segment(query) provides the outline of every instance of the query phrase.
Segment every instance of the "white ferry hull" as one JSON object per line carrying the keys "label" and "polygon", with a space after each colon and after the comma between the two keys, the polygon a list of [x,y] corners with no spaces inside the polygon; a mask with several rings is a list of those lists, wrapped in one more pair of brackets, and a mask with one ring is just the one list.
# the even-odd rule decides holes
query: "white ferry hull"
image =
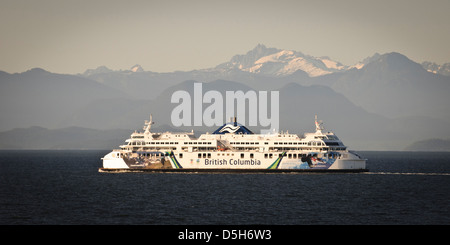
{"label": "white ferry hull", "polygon": [[[250,170],[264,169],[269,170],[359,170],[366,170],[366,159],[360,159],[355,156],[337,159],[333,158],[309,158],[289,159],[286,153],[281,153],[277,158],[268,156],[265,158],[266,153],[242,153],[238,152],[230,153],[215,153],[221,156],[214,158],[198,158],[198,153],[183,153],[179,154],[172,152],[165,152],[164,162],[170,162],[168,169],[189,170],[215,170],[219,169]],[[130,160],[126,161],[122,158],[118,157],[112,152],[103,157],[103,169],[150,169],[155,170],[150,163],[148,165]],[[248,155],[252,154],[254,158],[240,158],[240,154]]]}

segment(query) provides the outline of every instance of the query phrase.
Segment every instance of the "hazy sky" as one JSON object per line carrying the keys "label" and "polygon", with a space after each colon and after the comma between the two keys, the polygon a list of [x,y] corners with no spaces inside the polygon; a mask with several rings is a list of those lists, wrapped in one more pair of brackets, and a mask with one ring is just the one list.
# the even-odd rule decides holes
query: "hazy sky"
{"label": "hazy sky", "polygon": [[160,1],[142,0],[0,0],[0,70],[12,73],[25,71],[38,66],[54,73],[80,73],[88,69],[104,65],[114,70],[127,69],[138,63],[146,70],[160,72],[209,68],[229,60],[233,55],[245,53],[260,43],[270,47],[299,51],[314,56],[328,56],[349,66],[375,53],[400,52],[416,62],[431,61],[440,64],[450,62],[450,0],[338,0],[297,0],[249,1],[239,0],[203,1],[185,0],[181,1],[165,0]]}

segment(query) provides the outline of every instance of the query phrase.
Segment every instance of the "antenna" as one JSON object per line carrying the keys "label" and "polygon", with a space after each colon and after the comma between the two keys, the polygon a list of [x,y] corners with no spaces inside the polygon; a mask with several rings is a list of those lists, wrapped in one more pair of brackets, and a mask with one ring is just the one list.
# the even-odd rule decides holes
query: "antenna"
{"label": "antenna", "polygon": [[322,120],[318,121],[317,115],[315,115],[315,121],[316,131],[322,132],[320,131],[324,129],[322,125],[323,125],[323,121]]}
{"label": "antenna", "polygon": [[151,133],[150,132],[152,123],[153,125],[154,123],[152,119],[152,114],[150,114],[150,121],[145,120],[145,124],[144,128],[145,130],[145,134]]}

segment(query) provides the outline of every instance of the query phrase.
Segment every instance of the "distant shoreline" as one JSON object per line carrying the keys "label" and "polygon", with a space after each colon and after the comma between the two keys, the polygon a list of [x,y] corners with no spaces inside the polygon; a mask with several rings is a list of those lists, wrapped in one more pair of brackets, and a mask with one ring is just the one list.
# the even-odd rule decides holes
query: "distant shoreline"
{"label": "distant shoreline", "polygon": [[417,151],[436,152],[446,152],[450,151],[450,139],[446,140],[442,139],[427,139],[429,140],[425,140],[417,141],[413,143],[405,148],[406,151]]}

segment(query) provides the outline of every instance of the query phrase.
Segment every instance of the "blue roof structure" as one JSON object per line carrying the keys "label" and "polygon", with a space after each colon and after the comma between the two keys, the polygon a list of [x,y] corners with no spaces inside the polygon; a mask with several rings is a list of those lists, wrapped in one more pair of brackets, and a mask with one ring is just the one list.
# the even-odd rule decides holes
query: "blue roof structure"
{"label": "blue roof structure", "polygon": [[254,133],[243,125],[236,122],[231,122],[227,123],[222,126],[212,133],[215,134],[224,134],[228,133],[241,134],[254,134]]}

